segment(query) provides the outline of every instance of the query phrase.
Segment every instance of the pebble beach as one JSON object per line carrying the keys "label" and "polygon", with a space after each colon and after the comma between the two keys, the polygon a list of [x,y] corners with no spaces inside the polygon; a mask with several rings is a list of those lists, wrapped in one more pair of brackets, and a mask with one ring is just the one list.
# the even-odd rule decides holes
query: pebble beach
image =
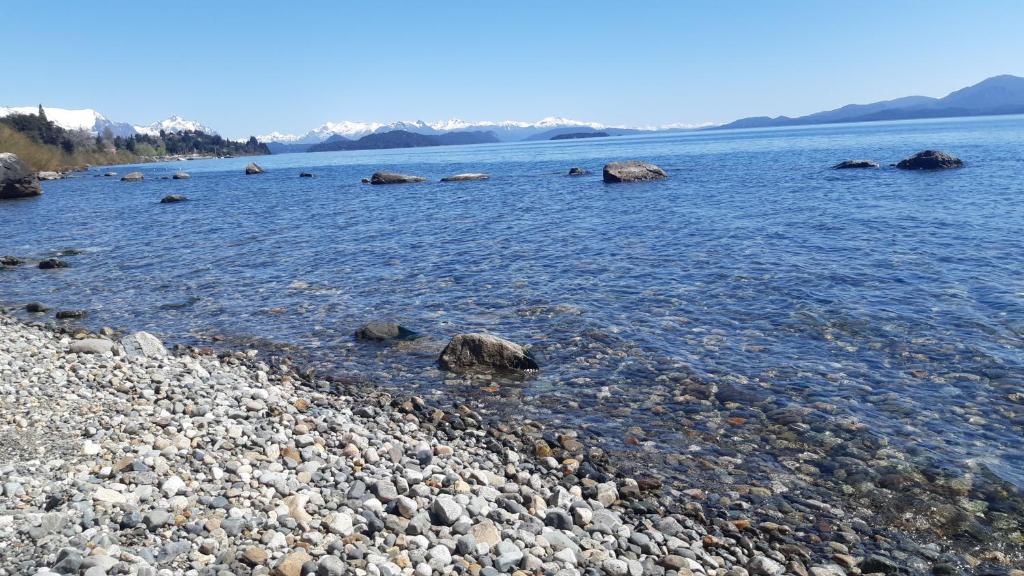
{"label": "pebble beach", "polygon": [[[179,346],[170,352],[152,335],[73,334],[0,316],[0,542],[0,574],[234,574],[321,575],[540,574],[681,575],[896,574],[891,557],[870,552],[873,545],[850,527],[817,551],[801,544],[792,527],[717,513],[699,491],[662,490],[619,475],[599,448],[583,446],[569,434],[558,435],[560,459],[536,455],[537,430],[496,427],[465,407],[431,407],[418,397],[400,398],[376,389],[343,390],[327,382],[306,380],[284,362],[272,367],[255,359],[255,351],[214,352]],[[741,497],[730,507],[744,510]]]}

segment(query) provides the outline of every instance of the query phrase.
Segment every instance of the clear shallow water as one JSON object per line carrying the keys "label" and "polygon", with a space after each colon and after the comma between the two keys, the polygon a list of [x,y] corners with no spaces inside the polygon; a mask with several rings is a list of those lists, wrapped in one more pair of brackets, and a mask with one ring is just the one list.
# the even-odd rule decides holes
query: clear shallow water
{"label": "clear shallow water", "polygon": [[[457,332],[486,330],[534,347],[544,369],[526,382],[507,382],[497,395],[528,407],[529,414],[585,427],[616,441],[638,434],[649,451],[684,452],[692,442],[693,428],[714,434],[672,383],[685,373],[737,400],[802,410],[803,416],[856,425],[943,468],[968,469],[980,462],[1007,482],[1024,485],[1024,273],[1024,117],[1017,116],[438,148],[283,155],[255,159],[269,172],[244,177],[245,158],[141,165],[147,181],[133,184],[91,175],[44,184],[44,197],[0,205],[0,253],[41,258],[61,249],[82,249],[66,271],[45,272],[25,267],[0,273],[0,299],[12,304],[33,301],[91,311],[87,322],[204,339],[213,334],[285,342],[339,372],[359,373],[386,385],[469,394],[480,385],[448,381],[432,362],[446,338]],[[943,149],[964,158],[966,168],[942,172],[828,169],[843,159],[870,158],[886,165],[925,148]],[[351,334],[362,322],[390,317],[432,337],[411,347],[385,348],[352,342]],[[671,173],[667,182],[605,186],[599,172],[606,161],[631,158],[653,161]],[[359,180],[380,168],[437,178],[466,171],[490,172],[490,181],[370,187]],[[169,193],[186,194],[190,202],[163,206],[157,200]],[[585,166],[592,174],[578,179],[564,176],[571,166]],[[191,172],[191,181],[158,180],[180,169]],[[316,178],[297,178],[299,170],[313,171]]]}

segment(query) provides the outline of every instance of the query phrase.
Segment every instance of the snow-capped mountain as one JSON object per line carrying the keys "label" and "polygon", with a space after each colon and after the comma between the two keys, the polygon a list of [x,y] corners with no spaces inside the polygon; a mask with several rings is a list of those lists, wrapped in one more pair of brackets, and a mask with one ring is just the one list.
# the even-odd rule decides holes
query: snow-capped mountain
{"label": "snow-capped mountain", "polygon": [[344,122],[328,122],[302,135],[285,134],[274,132],[256,137],[260,142],[296,145],[315,144],[337,135],[352,139],[357,139],[370,134],[401,130],[426,135],[437,135],[457,131],[493,131],[499,139],[505,141],[514,141],[523,140],[559,128],[581,128],[603,130],[612,128],[630,130],[626,127],[609,126],[595,122],[590,122],[558,117],[548,117],[535,122],[528,122],[511,120],[503,121],[467,121],[459,119],[450,119],[436,122],[412,121],[400,121],[388,123],[343,121]]}
{"label": "snow-capped mountain", "polygon": [[[44,107],[44,112],[49,120],[61,127],[68,130],[84,130],[94,135],[101,134],[108,128],[116,136],[130,136],[136,133],[130,124],[111,121],[95,110],[91,109],[67,109],[48,107]],[[0,107],[0,117],[15,114],[28,114],[33,115],[38,114],[38,106],[25,106],[21,107]]]}
{"label": "snow-capped mountain", "polygon": [[[147,126],[133,125],[129,123],[112,121],[93,109],[65,109],[43,106],[46,117],[57,125],[68,130],[84,130],[93,135],[102,135],[109,128],[113,136],[129,137],[137,134],[156,135],[162,130],[166,132],[200,131],[210,134],[217,134],[214,130],[198,122],[185,119],[176,115],[160,122],[156,122]],[[0,107],[0,118],[12,114],[38,114],[38,106],[24,106],[20,107]]]}
{"label": "snow-capped mountain", "polygon": [[135,131],[140,134],[157,135],[162,130],[166,132],[200,131],[209,134],[218,134],[214,130],[196,121],[188,120],[177,115],[172,115],[171,117],[160,122],[156,122],[147,126],[134,126]]}

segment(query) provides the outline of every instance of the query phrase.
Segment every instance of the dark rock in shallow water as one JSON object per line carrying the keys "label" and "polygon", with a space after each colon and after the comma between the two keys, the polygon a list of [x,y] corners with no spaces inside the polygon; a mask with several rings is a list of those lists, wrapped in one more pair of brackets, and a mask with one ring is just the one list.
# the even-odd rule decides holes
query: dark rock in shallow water
{"label": "dark rock in shallow water", "polygon": [[916,154],[897,163],[896,167],[900,169],[913,170],[931,170],[953,168],[958,168],[963,166],[963,162],[958,158],[944,152],[933,150],[926,150]]}
{"label": "dark rock in shallow water", "polygon": [[50,269],[67,268],[68,264],[61,260],[54,258],[51,258],[40,261],[38,265],[39,269]]}
{"label": "dark rock in shallow water", "polygon": [[397,340],[408,340],[418,338],[419,334],[396,323],[392,322],[370,322],[360,327],[355,333],[356,338],[362,340],[378,341]]}
{"label": "dark rock in shallow water", "polygon": [[417,176],[386,172],[375,172],[370,179],[370,183],[375,185],[388,184],[411,183],[426,182],[426,178]]}
{"label": "dark rock in shallow water", "polygon": [[360,183],[367,184],[371,183],[371,180],[368,178],[362,178]]}
{"label": "dark rock in shallow water", "polygon": [[7,266],[17,266],[23,264],[24,260],[14,256],[4,256],[0,258],[0,264]]}
{"label": "dark rock in shallow water", "polygon": [[144,175],[140,172],[132,172],[127,174],[121,178],[121,181],[131,182],[144,180]]}
{"label": "dark rock in shallow water", "polygon": [[569,170],[568,175],[571,176],[580,176],[588,174],[588,172],[586,169],[578,167],[574,167]]}
{"label": "dark rock in shallow water", "polygon": [[450,371],[485,371],[512,372],[539,369],[538,364],[522,346],[507,340],[488,334],[475,333],[471,334],[460,334],[453,337],[442,352],[438,360],[440,368]]}
{"label": "dark rock in shallow water", "polygon": [[25,311],[32,313],[43,313],[48,312],[51,308],[46,306],[41,303],[37,302],[31,302],[25,306]]}
{"label": "dark rock in shallow water", "polygon": [[633,161],[615,162],[605,165],[603,172],[603,181],[611,183],[659,180],[667,178],[668,174],[662,169],[656,165],[635,160]]}
{"label": "dark rock in shallow water", "polygon": [[846,160],[833,166],[833,169],[850,169],[873,168],[879,168],[879,163],[869,160]]}
{"label": "dark rock in shallow water", "polygon": [[489,175],[482,173],[465,173],[442,178],[441,181],[444,182],[472,181],[477,180],[485,180],[489,179]]}
{"label": "dark rock in shallow water", "polygon": [[165,204],[172,203],[176,203],[180,202],[187,201],[187,197],[180,195],[168,195],[161,199],[160,203]]}
{"label": "dark rock in shallow water", "polygon": [[38,175],[14,154],[10,153],[0,153],[0,200],[33,197],[41,195],[42,191],[39,184]]}
{"label": "dark rock in shallow water", "polygon": [[56,319],[80,319],[86,317],[87,312],[83,310],[64,310],[56,312]]}
{"label": "dark rock in shallow water", "polygon": [[307,178],[312,177],[313,177],[313,174],[308,172],[300,172],[299,177]]}
{"label": "dark rock in shallow water", "polygon": [[103,174],[104,175],[102,176],[109,177],[117,176],[117,172],[107,172]]}
{"label": "dark rock in shallow water", "polygon": [[181,171],[176,173],[172,176],[172,179],[179,180],[190,179],[191,175],[186,172]]}
{"label": "dark rock in shallow water", "polygon": [[260,174],[265,172],[265,170],[254,162],[249,164],[245,168],[245,174],[247,175]]}

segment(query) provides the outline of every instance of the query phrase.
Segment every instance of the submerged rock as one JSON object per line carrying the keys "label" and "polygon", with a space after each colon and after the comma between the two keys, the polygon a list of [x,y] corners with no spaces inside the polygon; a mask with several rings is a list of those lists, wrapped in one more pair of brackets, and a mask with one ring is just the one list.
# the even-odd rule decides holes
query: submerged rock
{"label": "submerged rock", "polygon": [[254,162],[248,164],[245,168],[245,174],[247,175],[260,174],[265,172],[264,169]]}
{"label": "submerged rock", "polygon": [[20,258],[13,256],[4,256],[0,258],[0,264],[7,266],[17,266],[23,264],[24,260]]}
{"label": "submerged rock", "polygon": [[926,150],[902,160],[895,166],[900,169],[911,170],[931,170],[953,168],[958,168],[963,166],[963,162],[958,158],[945,152],[934,150]]}
{"label": "submerged rock", "polygon": [[567,174],[570,176],[580,176],[588,174],[588,172],[586,169],[579,167],[572,167]]}
{"label": "submerged rock", "polygon": [[489,179],[489,175],[484,173],[464,173],[446,177],[441,179],[442,182],[474,181],[475,180],[485,180]]}
{"label": "submerged rock", "polygon": [[41,303],[37,302],[31,302],[25,306],[25,311],[32,313],[43,313],[48,312],[51,308],[46,306]]}
{"label": "submerged rock", "polygon": [[603,170],[603,181],[611,183],[644,181],[659,180],[667,178],[668,174],[662,169],[656,165],[634,160],[633,161],[613,162],[606,165]]}
{"label": "submerged rock", "polygon": [[407,175],[398,173],[384,172],[375,172],[370,179],[370,183],[375,185],[386,184],[413,183],[424,182],[427,178],[411,175]]}
{"label": "submerged rock", "polygon": [[529,353],[520,345],[489,334],[479,333],[455,335],[441,353],[438,361],[441,368],[450,371],[487,371],[510,372],[539,369],[538,365]]}
{"label": "submerged rock", "polygon": [[40,269],[52,269],[67,268],[68,264],[65,262],[56,258],[49,258],[43,260],[39,262],[38,267]]}
{"label": "submerged rock", "polygon": [[309,172],[300,172],[299,177],[306,178],[313,177],[313,174]]}
{"label": "submerged rock", "polygon": [[144,175],[140,172],[132,172],[127,174],[121,178],[121,181],[131,182],[144,180]]}
{"label": "submerged rock", "polygon": [[0,200],[22,198],[38,196],[42,194],[37,174],[29,169],[27,165],[14,154],[10,153],[0,153]]}
{"label": "submerged rock", "polygon": [[164,204],[173,203],[183,202],[188,200],[187,196],[173,194],[175,195],[168,195],[161,199],[160,203]]}
{"label": "submerged rock", "polygon": [[873,168],[879,168],[879,163],[869,160],[846,160],[833,166],[833,169],[850,169]]}
{"label": "submerged rock", "polygon": [[105,172],[102,176],[109,177],[117,176],[117,172],[109,171],[111,172]]}
{"label": "submerged rock", "polygon": [[362,340],[378,341],[395,340],[408,340],[418,338],[419,334],[400,325],[394,322],[370,322],[360,327],[355,333],[356,338]]}
{"label": "submerged rock", "polygon": [[179,180],[190,179],[191,175],[186,172],[182,171],[179,171],[172,176],[172,179],[177,180]]}

